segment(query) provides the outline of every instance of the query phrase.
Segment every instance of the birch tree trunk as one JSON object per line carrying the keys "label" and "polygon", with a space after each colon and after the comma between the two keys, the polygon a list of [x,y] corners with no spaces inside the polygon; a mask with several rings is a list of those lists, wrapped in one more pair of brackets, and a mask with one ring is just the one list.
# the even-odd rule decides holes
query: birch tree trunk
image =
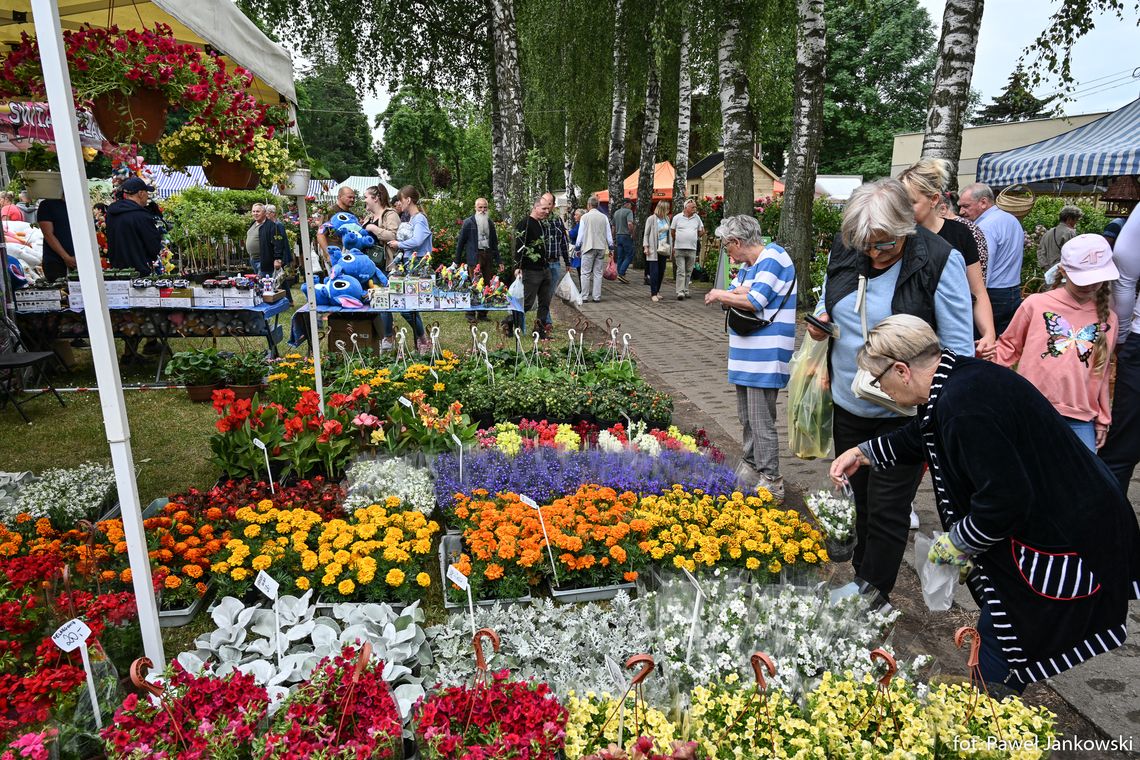
{"label": "birch tree trunk", "polygon": [[507,164],[505,140],[498,96],[495,55],[495,40],[493,28],[488,24],[489,60],[488,83],[488,94],[490,102],[491,120],[492,199],[496,210],[500,214],[506,213],[508,191],[507,187],[506,168]]}
{"label": "birch tree trunk", "polygon": [[821,140],[826,56],[826,28],[824,14],[824,0],[797,0],[797,40],[792,135],[785,177],[785,190],[777,238],[791,256],[796,267],[800,299],[810,300],[811,286],[810,263],[815,252],[815,243],[812,227],[812,208]]}
{"label": "birch tree trunk", "polygon": [[946,0],[939,50],[939,59],[932,90],[921,153],[923,157],[943,158],[951,163],[951,189],[957,189],[957,170],[961,149],[963,120],[967,107],[981,21],[983,13],[984,0]]}
{"label": "birch tree trunk", "polygon": [[673,188],[673,213],[680,213],[683,209],[687,186],[687,175],[689,159],[689,147],[691,124],[691,108],[692,90],[691,73],[689,69],[689,58],[690,34],[686,18],[682,17],[683,26],[679,54],[677,141],[674,165],[676,172]]}
{"label": "birch tree trunk", "polygon": [[660,123],[660,82],[656,57],[651,53],[650,57],[645,100],[645,117],[642,133],[636,216],[637,222],[634,235],[634,250],[635,260],[640,264],[643,260],[644,255],[639,241],[643,226],[652,212],[652,199],[655,181],[656,154]]}
{"label": "birch tree trunk", "polygon": [[573,179],[574,157],[571,152],[569,118],[567,118],[564,125],[564,136],[563,169],[567,203],[567,211],[570,218],[579,204],[579,200]]}
{"label": "birch tree trunk", "polygon": [[502,157],[505,162],[504,175],[506,181],[507,199],[503,213],[508,222],[518,219],[527,205],[524,195],[524,170],[526,163],[524,136],[524,127],[518,54],[517,33],[513,0],[490,0],[491,11],[495,72],[495,86],[496,98],[499,108],[502,137]]}
{"label": "birch tree trunk", "polygon": [[616,0],[614,23],[613,76],[613,86],[609,153],[608,160],[608,186],[610,215],[616,210],[618,201],[623,197],[626,129],[627,124],[628,76],[625,53],[626,0]]}
{"label": "birch tree trunk", "polygon": [[754,213],[753,157],[754,130],[751,117],[746,66],[746,53],[742,39],[744,4],[741,0],[729,0],[725,4],[718,54],[719,94],[722,119],[722,140],[724,151],[724,216]]}

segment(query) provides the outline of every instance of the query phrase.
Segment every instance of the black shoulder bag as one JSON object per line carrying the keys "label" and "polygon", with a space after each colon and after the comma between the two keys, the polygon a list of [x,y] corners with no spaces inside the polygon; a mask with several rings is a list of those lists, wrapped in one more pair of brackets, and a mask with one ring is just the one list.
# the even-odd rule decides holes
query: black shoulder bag
{"label": "black shoulder bag", "polygon": [[[725,328],[726,334],[730,328],[740,336],[749,336],[769,326],[773,322],[756,314],[754,310],[735,307],[725,307]],[[775,315],[783,308],[795,286],[794,279],[790,284],[780,303],[776,308]]]}

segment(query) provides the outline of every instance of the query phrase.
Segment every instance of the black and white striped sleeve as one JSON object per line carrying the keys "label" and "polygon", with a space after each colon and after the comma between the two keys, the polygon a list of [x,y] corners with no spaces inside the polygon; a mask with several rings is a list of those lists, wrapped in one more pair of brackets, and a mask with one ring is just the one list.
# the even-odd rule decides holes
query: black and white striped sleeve
{"label": "black and white striped sleeve", "polygon": [[870,461],[874,469],[879,470],[889,468],[901,464],[919,464],[924,460],[923,448],[917,422],[912,422],[886,435],[859,444],[859,449]]}

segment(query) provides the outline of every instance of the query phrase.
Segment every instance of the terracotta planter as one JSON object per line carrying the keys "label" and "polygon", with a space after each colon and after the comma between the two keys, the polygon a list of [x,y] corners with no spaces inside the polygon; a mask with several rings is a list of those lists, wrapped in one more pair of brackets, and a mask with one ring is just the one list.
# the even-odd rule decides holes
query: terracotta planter
{"label": "terracotta planter", "polygon": [[144,89],[128,96],[115,92],[106,93],[93,100],[91,110],[94,118],[104,136],[112,143],[125,143],[132,142],[150,144],[155,144],[164,132],[169,104],[164,95],[156,90]]}
{"label": "terracotta planter", "polygon": [[191,401],[197,403],[207,403],[212,402],[212,395],[213,391],[221,387],[220,383],[210,385],[190,385],[186,386],[188,396]]}
{"label": "terracotta planter", "polygon": [[265,385],[259,384],[253,385],[229,385],[230,390],[233,391],[236,399],[252,399],[254,395],[263,389]]}
{"label": "terracotta planter", "polygon": [[203,166],[204,174],[212,186],[234,189],[255,189],[259,183],[259,176],[245,165],[216,157],[210,157],[208,164]]}

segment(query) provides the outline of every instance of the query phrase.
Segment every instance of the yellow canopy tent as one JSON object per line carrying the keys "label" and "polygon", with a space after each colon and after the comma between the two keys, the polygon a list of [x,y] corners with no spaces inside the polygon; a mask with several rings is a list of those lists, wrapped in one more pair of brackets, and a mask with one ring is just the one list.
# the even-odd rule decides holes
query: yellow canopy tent
{"label": "yellow canopy tent", "polygon": [[[265,103],[296,102],[292,62],[289,53],[271,40],[229,0],[59,0],[59,10],[62,31],[75,30],[86,24],[101,27],[116,25],[123,29],[149,27],[161,22],[170,26],[179,41],[204,48],[208,46],[254,74],[255,80],[253,88],[258,98]],[[0,43],[10,45],[20,42],[22,32],[35,37],[30,0],[0,0]]]}

